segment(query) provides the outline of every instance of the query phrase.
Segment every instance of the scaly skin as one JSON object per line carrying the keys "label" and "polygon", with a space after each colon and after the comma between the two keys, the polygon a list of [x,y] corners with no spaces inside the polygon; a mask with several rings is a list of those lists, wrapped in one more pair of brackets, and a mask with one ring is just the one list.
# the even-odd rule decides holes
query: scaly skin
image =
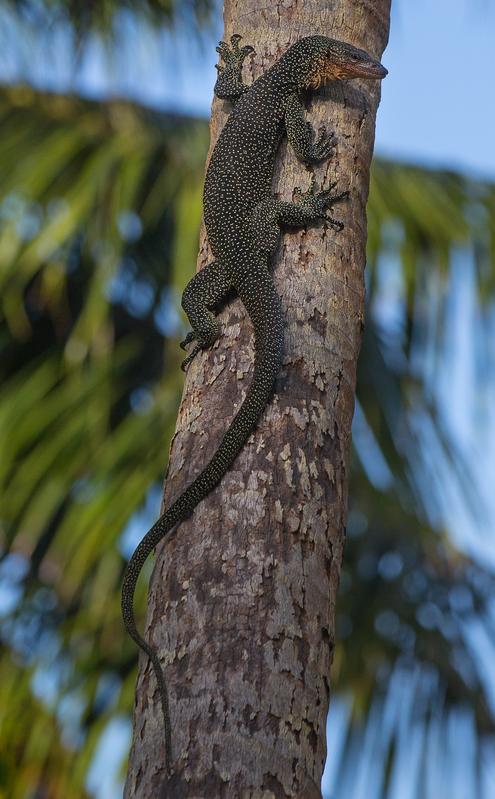
{"label": "scaly skin", "polygon": [[325,219],[337,231],[344,226],[325,213],[326,209],[347,196],[347,192],[331,195],[332,188],[315,193],[313,182],[310,191],[303,193],[297,189],[298,203],[280,202],[271,197],[271,184],[277,150],[284,131],[299,158],[308,165],[329,157],[335,143],[333,135],[322,134],[316,141],[311,126],[306,122],[299,95],[301,91],[319,86],[327,80],[356,78],[382,79],[387,71],[364,51],[323,36],[313,36],[299,40],[261,77],[248,89],[241,81],[242,62],[253,49],[248,46],[239,49],[240,36],[232,36],[230,48],[222,41],[217,49],[223,60],[215,88],[216,96],[236,103],[218,139],[207,170],[204,191],[204,216],[208,238],[215,260],[194,276],[184,291],[182,303],[192,327],[182,346],[195,342],[193,349],[183,363],[184,369],[200,350],[211,346],[218,336],[218,327],[211,310],[219,306],[233,288],[246,307],[254,329],[255,357],[253,378],[245,399],[209,463],[194,481],[158,520],[142,540],[129,561],[124,577],[122,592],[122,614],[127,631],[152,662],[158,684],[164,717],[167,771],[172,767],[171,731],[166,683],[157,653],[138,633],[133,613],[133,597],[138,577],[144,562],[159,542],[180,522],[191,515],[198,503],[212,491],[229,469],[255,427],[270,398],[281,364],[283,340],[283,330],[280,304],[269,269],[271,256],[277,244],[281,225],[299,228]]}

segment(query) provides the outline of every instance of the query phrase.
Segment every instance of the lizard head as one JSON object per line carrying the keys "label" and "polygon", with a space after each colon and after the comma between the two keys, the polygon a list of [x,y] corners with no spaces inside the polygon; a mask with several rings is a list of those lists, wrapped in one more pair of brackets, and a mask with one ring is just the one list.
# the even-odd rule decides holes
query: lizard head
{"label": "lizard head", "polygon": [[297,43],[301,49],[301,56],[300,83],[299,88],[306,89],[313,89],[318,88],[329,80],[347,80],[356,78],[373,79],[383,79],[388,73],[379,61],[370,56],[367,52],[352,45],[323,36],[312,36],[301,40]]}

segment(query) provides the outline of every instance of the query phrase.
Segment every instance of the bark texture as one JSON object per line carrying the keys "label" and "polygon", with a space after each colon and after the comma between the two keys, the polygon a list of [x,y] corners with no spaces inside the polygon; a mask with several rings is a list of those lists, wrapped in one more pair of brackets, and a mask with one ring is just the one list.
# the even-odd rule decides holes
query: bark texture
{"label": "bark texture", "polygon": [[[271,406],[229,474],[159,551],[151,584],[146,635],[162,656],[170,691],[175,769],[171,779],[165,779],[161,709],[154,676],[145,659],[141,659],[135,711],[133,744],[125,794],[128,799],[194,799],[318,799],[326,752],[325,727],[330,691],[329,679],[334,637],[334,614],[345,531],[347,472],[356,370],[364,314],[365,214],[379,84],[356,81],[323,88],[310,102],[307,115],[314,127],[336,131],[339,146],[332,160],[313,169],[319,185],[337,181],[338,190],[350,189],[350,200],[334,210],[347,226],[341,234],[323,226],[284,235],[273,266],[286,317],[284,365]],[[246,392],[253,364],[252,330],[240,302],[234,301],[220,315],[223,335],[211,351],[197,357],[188,372],[163,495],[166,507],[205,466]],[[247,83],[258,77],[299,37],[319,33],[345,40],[380,58],[388,37],[390,0],[278,0],[259,4],[258,0],[226,0],[224,38],[239,32],[256,50],[243,68]],[[290,201],[294,187],[309,188],[310,175],[283,143],[274,180],[274,195]],[[211,136],[212,147],[228,115],[225,103],[213,101]],[[198,268],[212,259],[202,234]]]}

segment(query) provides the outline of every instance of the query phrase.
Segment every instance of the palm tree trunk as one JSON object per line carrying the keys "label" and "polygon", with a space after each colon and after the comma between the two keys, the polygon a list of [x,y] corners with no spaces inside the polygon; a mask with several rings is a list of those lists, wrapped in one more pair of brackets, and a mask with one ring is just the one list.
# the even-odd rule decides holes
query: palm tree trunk
{"label": "palm tree trunk", "polygon": [[[146,660],[142,658],[137,687],[133,743],[125,796],[146,799],[290,797],[318,799],[326,751],[325,726],[330,694],[329,678],[334,637],[334,614],[345,532],[349,451],[357,361],[363,324],[366,227],[365,211],[379,92],[379,82],[332,85],[310,101],[309,117],[316,129],[324,124],[338,136],[338,150],[332,160],[314,169],[318,184],[338,183],[338,190],[350,189],[350,201],[338,209],[346,229],[338,234],[322,227],[286,234],[273,265],[286,319],[285,359],[273,402],[230,473],[159,551],[150,589],[147,635],[162,656],[170,689],[175,771],[169,780],[165,776],[161,709],[154,676]],[[172,446],[164,496],[164,507],[180,494],[208,461],[249,385],[253,356],[251,328],[240,303],[234,300],[220,315],[223,335],[212,351],[198,357],[189,370]],[[351,42],[380,57],[387,40],[390,0],[317,0],[303,5],[279,0],[259,6],[258,0],[225,0],[225,39],[238,32],[257,50],[243,69],[247,83],[261,75],[295,39],[318,32]],[[309,187],[309,175],[283,143],[275,178],[276,195],[291,200],[293,186]],[[223,102],[214,101],[211,126],[212,147],[227,116]],[[203,234],[198,266],[212,259]]]}

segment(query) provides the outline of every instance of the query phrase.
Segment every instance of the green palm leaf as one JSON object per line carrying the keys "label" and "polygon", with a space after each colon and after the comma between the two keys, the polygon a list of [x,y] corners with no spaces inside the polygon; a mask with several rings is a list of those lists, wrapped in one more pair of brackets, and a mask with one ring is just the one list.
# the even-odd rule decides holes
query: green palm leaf
{"label": "green palm leaf", "polygon": [[[0,394],[0,431],[5,445],[0,462],[2,574],[10,607],[0,626],[4,648],[0,671],[9,675],[4,693],[7,716],[1,735],[9,736],[15,719],[15,758],[3,762],[6,791],[49,787],[51,797],[84,796],[86,773],[110,721],[131,708],[136,654],[121,631],[119,589],[128,537],[145,530],[157,508],[143,512],[150,489],[162,479],[180,391],[178,294],[194,271],[201,206],[201,180],[208,138],[206,123],[153,113],[126,102],[97,103],[38,94],[22,86],[0,89],[0,247],[2,383]],[[347,742],[341,761],[334,766],[340,795],[351,796],[354,764],[366,738],[369,752],[376,752],[375,792],[392,783],[405,724],[413,725],[413,716],[391,722],[388,737],[378,740],[377,718],[386,713],[398,676],[412,674],[411,703],[423,701],[424,712],[419,721],[423,743],[438,736],[438,727],[470,705],[477,753],[482,751],[493,718],[476,652],[465,635],[466,624],[475,616],[493,641],[488,605],[493,579],[487,570],[451,545],[439,501],[434,509],[415,478],[421,459],[416,420],[427,419],[443,462],[471,505],[478,501],[475,487],[442,423],[442,410],[425,374],[414,366],[414,349],[426,338],[439,361],[442,339],[438,325],[431,330],[424,312],[430,272],[436,275],[440,313],[455,248],[464,248],[474,260],[479,309],[487,309],[493,296],[495,187],[460,176],[376,161],[369,204],[369,318],[360,368],[349,540],[339,608],[341,632],[334,668],[337,691],[350,699],[342,734]],[[389,273],[397,275],[401,288],[395,340],[378,313]],[[33,674],[54,675],[54,702],[41,702],[32,697]],[[74,721],[64,721],[59,711],[77,697]],[[74,750],[63,737],[65,727],[78,739]],[[472,599],[462,614],[459,589]],[[55,743],[53,752],[43,747],[49,732]],[[144,580],[137,601],[145,608]],[[27,701],[34,708],[30,715],[21,710]],[[115,687],[104,692],[102,679]],[[419,762],[429,757],[423,745]]]}

